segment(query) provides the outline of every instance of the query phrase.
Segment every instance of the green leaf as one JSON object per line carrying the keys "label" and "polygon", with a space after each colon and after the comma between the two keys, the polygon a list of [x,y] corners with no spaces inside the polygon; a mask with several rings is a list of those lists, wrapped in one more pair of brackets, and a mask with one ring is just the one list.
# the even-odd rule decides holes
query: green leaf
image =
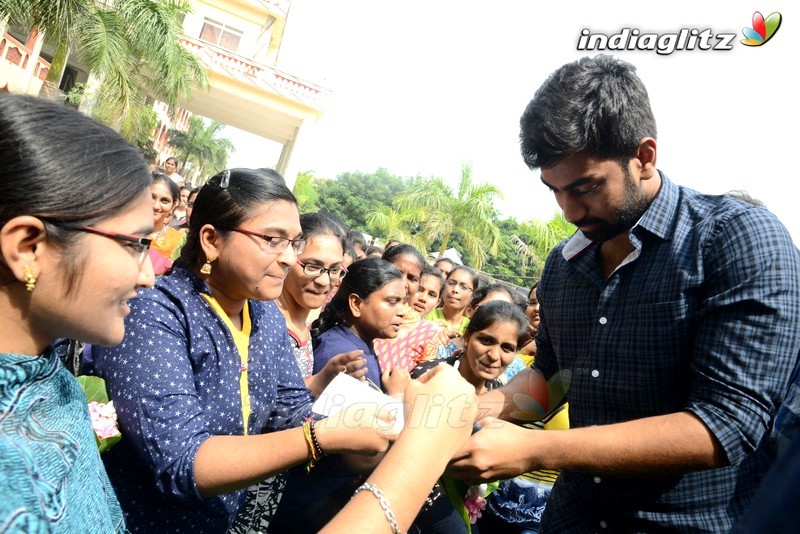
{"label": "green leaf", "polygon": [[82,375],[77,377],[77,380],[87,398],[87,403],[93,402],[104,403],[108,403],[109,399],[106,388],[105,381],[99,377]]}
{"label": "green leaf", "polygon": [[121,433],[110,437],[109,438],[99,439],[95,433],[96,440],[98,445],[98,449],[101,454],[106,451],[119,441],[120,441],[122,437]]}
{"label": "green leaf", "polygon": [[471,534],[471,524],[469,519],[469,515],[464,504],[464,498],[466,495],[468,487],[464,482],[454,479],[447,474],[443,474],[439,480],[440,485],[450,501],[454,508],[459,514],[465,522],[469,534]]}

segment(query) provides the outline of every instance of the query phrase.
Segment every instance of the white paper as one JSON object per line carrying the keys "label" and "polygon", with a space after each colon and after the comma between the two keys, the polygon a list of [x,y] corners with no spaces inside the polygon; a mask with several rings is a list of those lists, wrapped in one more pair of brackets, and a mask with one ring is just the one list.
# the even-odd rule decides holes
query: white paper
{"label": "white paper", "polygon": [[344,409],[353,410],[353,417],[358,417],[358,407],[352,408],[356,405],[362,404],[376,407],[380,412],[388,412],[394,416],[394,421],[389,428],[397,432],[401,431],[404,425],[404,413],[402,401],[394,398],[344,373],[339,373],[329,384],[312,406],[312,412],[325,416],[331,416],[338,413]]}

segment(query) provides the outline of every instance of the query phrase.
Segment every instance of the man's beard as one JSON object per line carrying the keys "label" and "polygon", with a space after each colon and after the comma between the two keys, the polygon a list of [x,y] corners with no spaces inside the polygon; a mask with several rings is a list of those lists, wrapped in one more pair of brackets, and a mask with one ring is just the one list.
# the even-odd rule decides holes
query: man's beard
{"label": "man's beard", "polygon": [[629,172],[625,169],[624,196],[623,200],[614,210],[614,221],[589,218],[576,222],[576,226],[582,226],[596,224],[597,228],[583,233],[586,237],[594,242],[603,242],[631,229],[641,217],[647,209],[651,200],[643,192],[638,189]]}

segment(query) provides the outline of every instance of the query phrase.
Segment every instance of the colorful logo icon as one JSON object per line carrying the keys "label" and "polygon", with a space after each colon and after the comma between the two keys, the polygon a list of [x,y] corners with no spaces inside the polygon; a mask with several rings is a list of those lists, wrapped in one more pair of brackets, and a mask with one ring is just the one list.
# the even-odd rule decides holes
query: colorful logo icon
{"label": "colorful logo icon", "polygon": [[782,18],[781,14],[777,12],[772,13],[765,20],[761,13],[757,11],[753,14],[752,23],[752,28],[743,28],[743,34],[745,38],[739,42],[747,46],[761,46],[770,40],[778,30],[781,24]]}

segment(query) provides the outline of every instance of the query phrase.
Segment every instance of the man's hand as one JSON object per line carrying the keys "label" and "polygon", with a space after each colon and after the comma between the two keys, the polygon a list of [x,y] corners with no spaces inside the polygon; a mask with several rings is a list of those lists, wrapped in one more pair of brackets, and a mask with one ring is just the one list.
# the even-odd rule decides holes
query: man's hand
{"label": "man's hand", "polygon": [[478,421],[481,429],[471,436],[456,454],[450,464],[449,471],[455,478],[461,479],[470,484],[476,484],[501,479],[511,478],[530,470],[521,452],[535,446],[532,434],[536,432],[490,417]]}

